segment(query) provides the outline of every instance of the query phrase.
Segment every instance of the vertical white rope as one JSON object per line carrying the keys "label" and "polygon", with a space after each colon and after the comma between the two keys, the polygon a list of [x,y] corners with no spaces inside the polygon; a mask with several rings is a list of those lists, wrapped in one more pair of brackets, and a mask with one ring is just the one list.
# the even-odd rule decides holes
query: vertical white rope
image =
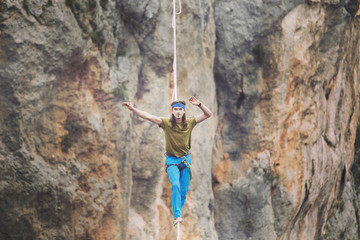
{"label": "vertical white rope", "polygon": [[176,0],[173,0],[173,18],[172,22],[173,32],[173,41],[174,47],[173,45],[174,50],[173,63],[173,70],[174,76],[173,81],[174,79],[174,85],[172,97],[172,101],[176,101],[177,99],[177,64],[176,53],[177,55],[176,48],[176,4]]}
{"label": "vertical white rope", "polygon": [[172,97],[172,101],[176,101],[177,99],[177,54],[176,47],[177,49],[176,38],[176,14],[180,14],[181,12],[181,0],[177,0],[179,1],[179,12],[176,12],[176,0],[173,0],[173,17],[172,21],[173,33],[174,51],[173,68],[174,78],[174,85]]}
{"label": "vertical white rope", "polygon": [[180,240],[180,223],[177,223],[177,240]]}

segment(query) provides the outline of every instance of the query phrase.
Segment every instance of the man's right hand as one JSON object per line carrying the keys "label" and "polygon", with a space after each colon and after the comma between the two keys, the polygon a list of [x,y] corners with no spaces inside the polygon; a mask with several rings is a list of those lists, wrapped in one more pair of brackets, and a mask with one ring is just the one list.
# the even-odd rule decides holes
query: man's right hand
{"label": "man's right hand", "polygon": [[132,105],[130,102],[123,102],[122,105],[125,106],[131,111],[140,117],[146,120],[148,120],[158,125],[161,124],[162,121],[161,118],[153,115],[141,110],[134,107]]}
{"label": "man's right hand", "polygon": [[134,109],[131,103],[129,102],[123,102],[122,105],[127,107],[130,111],[134,111],[132,110]]}

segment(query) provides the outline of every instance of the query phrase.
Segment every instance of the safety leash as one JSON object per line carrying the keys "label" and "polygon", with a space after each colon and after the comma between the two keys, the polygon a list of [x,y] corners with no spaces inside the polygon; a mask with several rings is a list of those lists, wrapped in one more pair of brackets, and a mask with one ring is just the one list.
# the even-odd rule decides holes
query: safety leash
{"label": "safety leash", "polygon": [[192,178],[191,164],[187,161],[186,157],[182,156],[181,158],[182,160],[182,164],[183,162],[185,166],[189,169],[190,173],[190,181]]}

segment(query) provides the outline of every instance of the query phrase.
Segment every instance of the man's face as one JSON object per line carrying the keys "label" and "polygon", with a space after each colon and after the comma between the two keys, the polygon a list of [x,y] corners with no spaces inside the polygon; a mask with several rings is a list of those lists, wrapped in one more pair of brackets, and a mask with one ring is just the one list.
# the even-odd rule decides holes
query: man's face
{"label": "man's face", "polygon": [[175,118],[182,118],[185,112],[185,110],[183,108],[179,107],[173,107],[172,112],[174,114]]}

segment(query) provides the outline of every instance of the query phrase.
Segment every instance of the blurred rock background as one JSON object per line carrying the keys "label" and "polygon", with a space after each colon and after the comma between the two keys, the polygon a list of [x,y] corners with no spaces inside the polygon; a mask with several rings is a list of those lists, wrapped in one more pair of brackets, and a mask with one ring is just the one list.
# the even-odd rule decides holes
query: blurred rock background
{"label": "blurred rock background", "polygon": [[[193,178],[183,212],[182,239],[360,239],[359,208],[360,151],[359,110],[360,0],[289,1],[279,0],[264,1],[198,0],[182,2],[182,13],[177,17],[179,98],[186,99],[193,94],[213,111],[214,116],[194,129],[192,138]],[[171,23],[172,1],[148,0],[1,0],[0,8],[0,239],[132,239],[175,239],[177,230],[172,227],[170,188],[164,169],[164,142],[162,130],[158,126],[140,119],[121,106],[122,101],[131,101],[139,108],[158,116],[168,116],[172,89],[173,44]],[[200,115],[199,109],[187,104],[187,116]]]}

